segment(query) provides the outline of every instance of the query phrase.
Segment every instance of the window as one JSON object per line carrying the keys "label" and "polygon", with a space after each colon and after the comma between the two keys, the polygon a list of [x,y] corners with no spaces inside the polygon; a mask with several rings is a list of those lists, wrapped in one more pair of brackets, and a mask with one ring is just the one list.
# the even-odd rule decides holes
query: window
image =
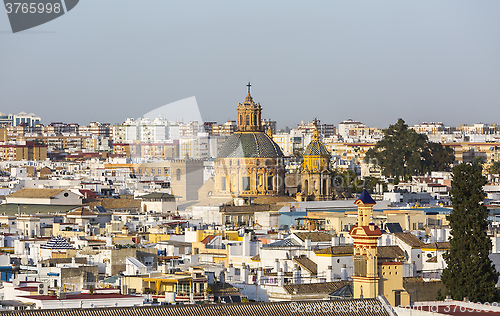
{"label": "window", "polygon": [[226,189],[226,178],[223,176],[221,179],[221,190],[225,191]]}
{"label": "window", "polygon": [[190,292],[190,288],[189,284],[181,283],[179,284],[178,285],[178,291],[176,292],[181,293],[188,293]]}
{"label": "window", "polygon": [[170,173],[170,169],[166,167],[165,169],[164,167],[164,175],[169,175]]}
{"label": "window", "polygon": [[179,181],[181,180],[181,171],[182,170],[178,169],[176,171],[176,180]]}
{"label": "window", "polygon": [[242,189],[245,191],[250,190],[250,178],[248,177],[243,177],[242,180]]}
{"label": "window", "polygon": [[161,175],[161,168],[158,168],[158,175]]}
{"label": "window", "polygon": [[267,180],[267,190],[272,190],[273,188],[273,177],[271,176],[269,176]]}
{"label": "window", "polygon": [[248,115],[246,115],[246,125],[250,125],[250,116]]}

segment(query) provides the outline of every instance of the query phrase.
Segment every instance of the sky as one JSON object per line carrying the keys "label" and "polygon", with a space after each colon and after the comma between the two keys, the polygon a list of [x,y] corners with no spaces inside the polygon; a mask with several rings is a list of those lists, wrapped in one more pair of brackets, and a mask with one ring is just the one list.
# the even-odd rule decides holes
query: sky
{"label": "sky", "polygon": [[197,101],[203,120],[223,122],[236,119],[236,106],[245,99],[247,82],[251,79],[253,99],[262,105],[264,118],[276,119],[279,128],[318,118],[324,123],[336,124],[351,117],[369,126],[386,127],[401,117],[410,125],[439,120],[448,125],[483,123],[500,123],[500,1],[320,1],[259,1],[85,0],[81,0],[77,6],[62,17],[32,29],[13,34],[5,11],[0,10],[0,113],[32,112],[40,116],[44,124],[57,121],[84,124],[94,121],[120,123],[130,116],[136,118],[163,105],[194,96]]}

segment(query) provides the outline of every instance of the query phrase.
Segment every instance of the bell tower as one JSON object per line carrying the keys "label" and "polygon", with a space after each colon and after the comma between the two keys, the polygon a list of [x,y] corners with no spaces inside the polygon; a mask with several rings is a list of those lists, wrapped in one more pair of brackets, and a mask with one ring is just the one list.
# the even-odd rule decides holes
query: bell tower
{"label": "bell tower", "polygon": [[250,85],[250,81],[247,85],[248,89],[248,93],[245,99],[245,103],[239,103],[237,107],[237,113],[238,117],[237,126],[237,131],[242,132],[259,132],[263,131],[261,124],[261,107],[260,103],[255,103],[250,93],[251,83]]}
{"label": "bell tower", "polygon": [[351,229],[350,234],[354,240],[353,244],[354,250],[354,272],[352,277],[354,290],[354,298],[375,298],[378,294],[378,284],[379,280],[377,262],[377,243],[379,238],[382,234],[381,230],[372,222],[372,217],[373,207],[376,203],[371,197],[367,191],[365,189],[354,203],[358,208],[358,224]]}

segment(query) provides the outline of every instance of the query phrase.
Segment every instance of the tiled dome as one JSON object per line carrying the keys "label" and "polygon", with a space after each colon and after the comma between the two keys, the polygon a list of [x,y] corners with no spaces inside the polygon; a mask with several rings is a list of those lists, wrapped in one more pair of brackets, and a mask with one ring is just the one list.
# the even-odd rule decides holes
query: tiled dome
{"label": "tiled dome", "polygon": [[319,139],[319,134],[318,136],[316,132],[313,136],[312,140],[308,145],[305,150],[303,154],[303,156],[329,156],[330,154],[326,148],[326,147]]}
{"label": "tiled dome", "polygon": [[283,157],[283,154],[279,146],[274,142],[270,136],[263,132],[236,132],[229,137],[221,149],[218,156],[220,158],[274,158]]}

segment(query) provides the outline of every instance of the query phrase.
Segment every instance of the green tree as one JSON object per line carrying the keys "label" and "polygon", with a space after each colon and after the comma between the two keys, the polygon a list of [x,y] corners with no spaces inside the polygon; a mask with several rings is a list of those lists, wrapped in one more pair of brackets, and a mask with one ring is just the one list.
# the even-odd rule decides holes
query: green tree
{"label": "green tree", "polygon": [[443,146],[442,144],[433,142],[429,142],[428,145],[431,154],[432,160],[432,171],[450,171],[453,163],[455,159],[454,152],[452,148],[448,146]]}
{"label": "green tree", "polygon": [[431,155],[429,148],[427,146],[428,141],[427,136],[417,133],[413,130],[409,129],[404,120],[400,118],[396,124],[392,125],[385,129],[383,139],[376,144],[375,147],[367,151],[365,161],[372,162],[381,167],[382,174],[389,177],[393,177],[399,180],[409,180],[412,176],[425,174],[431,170],[431,165],[430,161]]}
{"label": "green tree", "polygon": [[373,163],[380,167],[383,175],[389,177],[394,177],[396,184],[399,180],[408,181],[413,176],[423,175],[431,171],[444,171],[449,170],[451,164],[454,160],[453,150],[438,143],[433,143],[429,141],[426,135],[420,134],[409,128],[401,117],[396,124],[392,125],[385,129],[383,138],[372,148],[368,150],[365,157],[365,161]]}
{"label": "green tree", "polygon": [[471,161],[472,166],[473,166],[478,169],[482,171],[484,162],[481,156],[474,156]]}
{"label": "green tree", "polygon": [[488,168],[488,172],[491,174],[500,174],[500,162],[495,162]]}
{"label": "green tree", "polygon": [[497,299],[496,285],[499,275],[488,256],[492,247],[490,239],[487,235],[488,220],[487,222],[488,209],[482,204],[485,194],[482,188],[487,182],[479,169],[470,164],[460,164],[454,168],[453,173],[451,196],[453,210],[447,217],[451,230],[450,249],[443,256],[447,266],[443,271],[441,280],[446,287],[446,293],[456,300],[461,300],[466,297],[475,302],[491,302]]}

